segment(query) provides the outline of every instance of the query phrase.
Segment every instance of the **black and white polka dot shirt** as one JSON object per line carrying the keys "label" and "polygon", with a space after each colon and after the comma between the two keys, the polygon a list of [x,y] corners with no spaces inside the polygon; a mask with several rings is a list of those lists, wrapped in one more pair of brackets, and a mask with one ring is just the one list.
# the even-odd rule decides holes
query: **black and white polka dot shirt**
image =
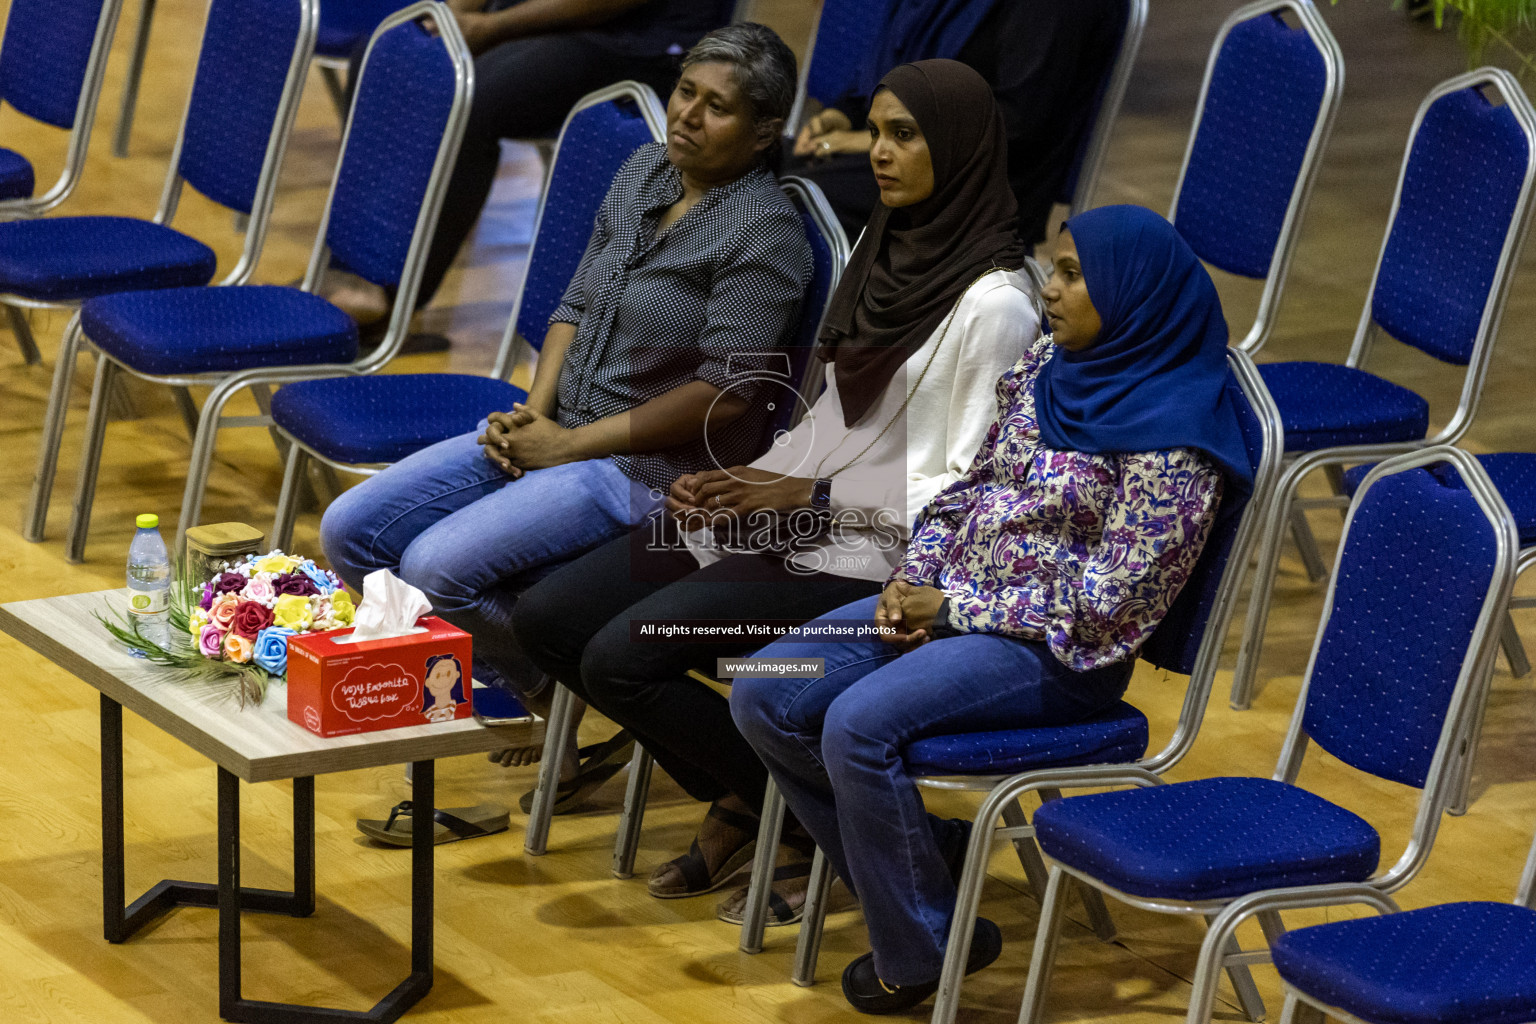
{"label": "black and white polka dot shirt", "polygon": [[768,399],[752,378],[781,365],[772,356],[793,334],[813,262],[800,217],[769,171],[760,167],[727,185],[712,189],[686,214],[659,235],[656,229],[661,215],[684,195],[679,173],[667,159],[664,144],[642,146],[620,169],[599,211],[588,248],[551,322],[573,323],[577,329],[558,380],[558,423],[570,429],[631,409],[694,380],[702,380],[749,401],[748,411],[725,427],[712,427],[708,437],[649,453],[615,456],[616,463],[629,477],[664,491],[682,474],[746,463],[759,453],[770,413]]}

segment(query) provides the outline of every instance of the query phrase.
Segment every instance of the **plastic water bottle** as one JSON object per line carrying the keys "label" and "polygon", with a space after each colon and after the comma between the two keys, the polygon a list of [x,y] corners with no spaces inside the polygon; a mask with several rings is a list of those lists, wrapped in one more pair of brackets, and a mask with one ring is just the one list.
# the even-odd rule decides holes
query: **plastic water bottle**
{"label": "plastic water bottle", "polygon": [[164,648],[169,642],[169,605],[171,578],[171,568],[166,546],[158,530],[158,515],[144,514],[136,517],[137,531],[128,551],[126,582],[129,592],[129,612],[136,617],[140,633],[147,639]]}

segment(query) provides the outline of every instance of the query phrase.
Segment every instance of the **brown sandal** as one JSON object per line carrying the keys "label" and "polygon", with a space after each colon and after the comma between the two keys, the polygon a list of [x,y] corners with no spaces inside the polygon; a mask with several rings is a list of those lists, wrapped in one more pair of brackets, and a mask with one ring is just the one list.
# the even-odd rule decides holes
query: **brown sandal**
{"label": "brown sandal", "polygon": [[[756,834],[760,824],[757,816],[727,810],[713,804],[706,815],[747,834],[751,837],[711,872],[696,838],[691,843],[689,852],[659,867],[648,882],[648,891],[652,896],[663,899],[684,898],[713,892],[729,884],[739,875],[749,870],[756,850]],[[682,876],[684,885],[658,885],[657,875],[668,866],[676,867]]]}

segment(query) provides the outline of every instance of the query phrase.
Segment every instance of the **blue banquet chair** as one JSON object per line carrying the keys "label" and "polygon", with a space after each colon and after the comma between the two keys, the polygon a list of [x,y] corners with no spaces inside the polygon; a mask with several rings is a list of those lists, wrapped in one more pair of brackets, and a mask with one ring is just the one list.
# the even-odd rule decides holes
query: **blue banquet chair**
{"label": "blue banquet chair", "polygon": [[1309,0],[1261,0],[1234,11],[1221,26],[1212,45],[1183,162],[1168,218],[1204,263],[1236,276],[1264,282],[1252,325],[1236,346],[1253,356],[1272,333],[1299,228],[1337,112],[1343,89],[1344,67],[1338,44]]}
{"label": "blue banquet chair", "polygon": [[[1281,911],[1352,903],[1394,912],[1391,896],[1414,878],[1428,857],[1442,816],[1453,798],[1463,738],[1486,684],[1498,623],[1513,584],[1518,538],[1508,509],[1474,458],[1446,445],[1389,458],[1369,473],[1352,503],[1308,667],[1273,777],[1221,777],[1166,784],[1126,777],[1136,788],[1051,801],[1034,814],[1039,847],[1052,861],[1019,1024],[1042,1020],[1046,987],[1057,947],[1067,882],[1075,880],[1146,911],[1208,918],[1193,979],[1187,1022],[1208,1024],[1222,967],[1265,962],[1268,950],[1243,951],[1235,944],[1238,925],[1256,916],[1270,946],[1284,933]],[[1309,744],[1319,746],[1350,770],[1420,790],[1411,832],[1396,864],[1380,869],[1381,835],[1368,821],[1296,784]],[[1462,486],[1450,487],[1423,467],[1446,462],[1459,475]]]}
{"label": "blue banquet chair", "polygon": [[[83,333],[100,351],[66,551],[72,561],[83,556],[105,426],[105,392],[120,370],[163,385],[211,387],[198,418],[176,537],[178,551],[188,528],[197,523],[218,432],[224,426],[272,426],[271,416],[261,398],[265,388],[298,380],[377,371],[389,362],[403,341],[449,171],[457,153],[473,85],[473,65],[454,21],[439,3],[423,0],[386,19],[369,43],[330,192],[302,286],[183,287],[109,295],[87,301],[79,314]],[[335,264],[396,293],[384,336],[375,350],[359,354],[357,329],[351,318],[314,292],[325,269]],[[228,400],[248,388],[257,393],[261,416],[224,416]],[[435,36],[418,22],[425,18],[435,23]]]}
{"label": "blue banquet chair", "polygon": [[[255,268],[264,243],[278,174],[290,133],[315,32],[315,0],[215,0],[210,4],[195,79],[155,216],[149,220],[109,216],[41,218],[0,224],[0,303],[10,308],[72,308],[93,297],[123,291],[206,284],[216,272],[216,257],[211,247],[171,226],[184,188],[189,185],[207,198],[250,218],[240,258],[224,279],[225,284],[242,284]],[[80,344],[79,313],[66,326],[55,366],[23,535],[30,542],[42,541]]]}
{"label": "blue banquet chair", "polygon": [[[814,183],[789,175],[779,182],[800,213],[813,258],[813,273],[802,302],[799,323],[787,349],[788,365],[783,384],[790,393],[774,410],[763,439],[764,450],[778,431],[790,429],[821,391],[823,364],[812,358],[820,325],[849,255],[848,241],[824,196]],[[547,727],[539,777],[525,832],[525,852],[539,856],[547,851],[548,834],[558,794],[558,769],[565,752],[573,708],[571,691],[556,683]],[[637,744],[632,761],[612,861],[612,874],[620,879],[632,876],[653,765],[652,757]],[[690,671],[689,675],[703,685],[720,685],[702,674]]]}
{"label": "blue banquet chair", "polygon": [[[1527,231],[1532,182],[1536,177],[1536,114],[1519,83],[1504,70],[1485,68],[1454,77],[1432,90],[1417,112],[1373,281],[1345,363],[1279,362],[1260,366],[1285,426],[1288,464],[1264,513],[1264,527],[1230,699],[1234,709],[1251,705],[1284,531],[1309,508],[1343,507],[1342,467],[1434,445],[1457,443],[1476,413],[1511,281]],[[1456,407],[1442,428],[1429,435],[1430,409],[1426,398],[1367,369],[1374,345],[1385,334],[1452,367],[1463,367]],[[1333,496],[1301,499],[1297,492],[1304,478],[1319,468],[1327,473]],[[1323,565],[1315,556],[1307,557],[1309,575],[1320,579]]]}
{"label": "blue banquet chair", "polygon": [[1536,1019],[1536,845],[1531,846],[1513,903],[1461,901],[1382,916],[1328,923],[1289,931],[1273,943],[1273,962],[1284,984],[1285,1002],[1280,1024],[1322,1024],[1324,1014],[1347,1024],[1522,1024]]}
{"label": "blue banquet chair", "polygon": [[[319,21],[312,63],[320,72],[328,93],[340,116],[345,120],[348,107],[345,88],[338,73],[346,69],[353,50],[368,39],[386,17],[408,5],[406,0],[319,0]],[[127,157],[141,81],[158,0],[141,0],[113,143],[113,154],[118,157]]]}
{"label": "blue banquet chair", "polygon": [[553,314],[585,250],[593,221],[619,167],[642,145],[665,138],[665,112],[649,86],[623,81],[582,98],[568,116],[557,143],[549,181],[537,213],[526,274],[514,304],[492,376],[439,373],[358,375],[299,381],[281,387],[272,398],[272,417],[278,429],[291,443],[272,533],[273,544],[285,549],[290,541],[301,480],[310,459],[344,471],[369,475],[427,446],[474,429],[489,410],[505,411],[526,400],[526,391],[509,383],[522,346],[537,352]]}
{"label": "blue banquet chair", "polygon": [[[0,221],[38,216],[62,203],[73,192],[83,169],[108,56],[123,0],[12,0],[0,49],[0,98],[29,118],[70,131],[64,165],[56,182],[40,196],[35,195],[35,173],[31,162],[23,154],[0,147]],[[25,315],[16,306],[6,305],[8,318],[25,362],[33,366],[42,360]]]}
{"label": "blue banquet chair", "polygon": [[[949,1024],[954,1018],[988,862],[996,840],[1010,838],[1036,894],[1044,892],[1046,872],[1033,838],[1034,829],[1019,802],[1024,793],[1037,792],[1044,803],[1060,798],[1062,788],[1124,784],[1129,780],[1155,780],[1180,762],[1195,741],[1207,705],[1239,582],[1257,534],[1256,512],[1278,473],[1281,437],[1279,417],[1250,358],[1235,349],[1229,352],[1228,393],[1237,411],[1254,480],[1251,492],[1228,499],[1187,584],[1138,656],[1153,666],[1188,676],[1185,695],[1176,729],[1161,750],[1149,754],[1149,725],[1143,712],[1123,700],[1093,719],[1073,725],[927,737],[910,744],[903,754],[906,771],[922,788],[986,793],[965,854],[933,1018],[934,1024]],[[794,979],[800,985],[813,984],[830,878],[829,866],[818,849],[797,948]],[[1084,889],[1084,902],[1096,932],[1106,942],[1114,937],[1114,926],[1098,894]],[[1251,980],[1244,970],[1233,975],[1247,1007],[1259,1005]]]}

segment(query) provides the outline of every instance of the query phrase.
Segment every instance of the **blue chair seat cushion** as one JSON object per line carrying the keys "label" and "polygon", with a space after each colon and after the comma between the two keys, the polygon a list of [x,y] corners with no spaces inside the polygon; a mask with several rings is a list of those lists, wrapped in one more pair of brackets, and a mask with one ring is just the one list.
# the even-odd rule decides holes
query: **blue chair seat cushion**
{"label": "blue chair seat cushion", "polygon": [[1354,919],[1299,929],[1285,934],[1272,945],[1274,965],[1286,982],[1319,1001],[1376,1024],[1516,1024],[1536,1020],[1536,911],[1505,903],[1471,902],[1441,905],[1386,916]]}
{"label": "blue chair seat cushion", "polygon": [[497,378],[440,373],[340,377],[297,382],[281,387],[272,398],[272,414],[276,423],[297,440],[326,458],[349,464],[392,463],[433,444],[472,431],[490,411],[509,411],[514,403],[526,402],[526,392]]}
{"label": "blue chair seat cushion", "polygon": [[1425,438],[1427,433],[1429,409],[1427,401],[1412,391],[1367,372],[1342,365],[1304,361],[1263,364],[1258,369],[1279,410],[1284,429],[1284,447],[1287,452],[1310,451],[1339,446],[1398,442]]}
{"label": "blue chair seat cushion", "polygon": [[1122,701],[1090,720],[1063,726],[1006,730],[928,737],[910,743],[903,754],[908,774],[922,776],[1010,774],[1030,769],[1098,764],[1123,764],[1144,757],[1149,740],[1148,721],[1138,709]]}
{"label": "blue chair seat cushion", "polygon": [[42,301],[73,301],[125,291],[202,285],[211,280],[216,268],[216,255],[210,247],[171,228],[135,218],[99,216],[34,219],[0,224],[0,291]]}
{"label": "blue chair seat cushion", "polygon": [[[1476,456],[1478,461],[1487,473],[1512,513],[1522,547],[1536,546],[1536,453],[1506,452]],[[1367,464],[1347,469],[1343,475],[1345,493],[1352,497],[1375,464]],[[1447,483],[1462,486],[1454,470],[1442,463],[1429,467],[1430,471]]]}
{"label": "blue chair seat cushion", "polygon": [[0,148],[0,200],[28,198],[33,195],[35,184],[33,167],[27,159],[20,154],[8,149]]}
{"label": "blue chair seat cushion", "polygon": [[164,375],[228,372],[265,367],[347,363],[357,358],[358,328],[348,315],[322,298],[296,288],[277,286],[211,286],[122,293],[91,299],[81,306],[81,322],[85,335],[102,350],[140,373]]}
{"label": "blue chair seat cushion", "polygon": [[1379,835],[1355,814],[1297,787],[1264,778],[1222,777],[1146,788],[1072,797],[1043,804],[1033,815],[1039,846],[1051,857],[1128,894],[1152,898],[1194,901],[1228,899],[1261,889],[1366,880],[1379,862]]}

